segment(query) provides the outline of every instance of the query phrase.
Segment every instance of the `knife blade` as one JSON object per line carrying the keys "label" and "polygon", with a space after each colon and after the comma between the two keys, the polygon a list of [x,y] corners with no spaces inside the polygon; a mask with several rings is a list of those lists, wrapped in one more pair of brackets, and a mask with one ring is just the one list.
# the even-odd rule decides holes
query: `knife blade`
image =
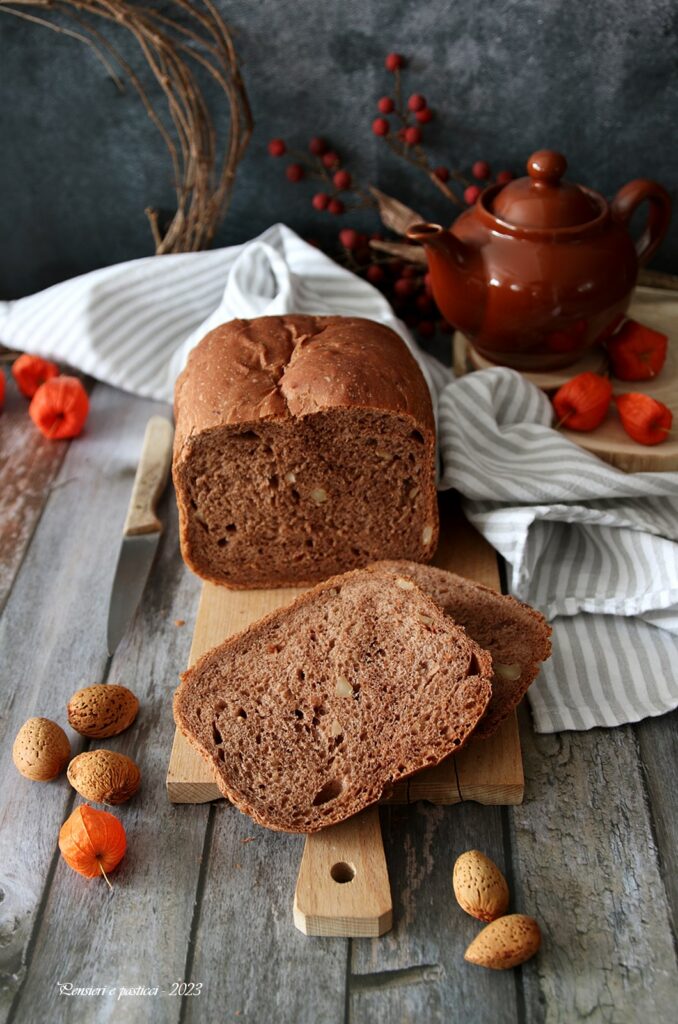
{"label": "knife blade", "polygon": [[173,425],[164,417],[154,415],[148,422],[123,531],[122,541],[110,597],[107,630],[108,655],[112,656],[134,615],[146,584],[164,526],[156,515],[156,507],[167,482],[172,450]]}

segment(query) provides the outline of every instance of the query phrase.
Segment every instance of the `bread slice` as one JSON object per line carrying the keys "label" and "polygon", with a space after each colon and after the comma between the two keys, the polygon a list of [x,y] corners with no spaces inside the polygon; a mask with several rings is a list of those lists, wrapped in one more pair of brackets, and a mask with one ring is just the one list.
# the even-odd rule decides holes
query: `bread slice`
{"label": "bread slice", "polygon": [[542,662],[551,655],[551,629],[541,613],[509,596],[500,594],[480,584],[439,568],[406,561],[381,561],[372,566],[377,572],[388,570],[411,578],[459,625],[463,626],[470,637],[491,654],[493,663],[492,696],[487,711],[474,732],[474,737],[486,738],[492,735],[519,703],[538,673]]}
{"label": "bread slice", "polygon": [[173,472],[179,515],[182,554],[189,568],[205,579],[234,588],[258,588],[310,584],[381,558],[431,559],[438,540],[438,512],[435,479],[435,426],[429,390],[418,365],[401,338],[386,326],[360,318],[289,315],[232,321],[211,331],[192,352],[175,388],[176,427]]}
{"label": "bread slice", "polygon": [[461,747],[484,712],[491,696],[491,658],[412,581],[387,572],[359,570],[328,580],[211,651],[183,675],[174,699],[175,723],[215,771],[218,787],[229,800],[259,823],[273,830],[309,833],[343,820],[379,799],[388,784],[438,762]]}

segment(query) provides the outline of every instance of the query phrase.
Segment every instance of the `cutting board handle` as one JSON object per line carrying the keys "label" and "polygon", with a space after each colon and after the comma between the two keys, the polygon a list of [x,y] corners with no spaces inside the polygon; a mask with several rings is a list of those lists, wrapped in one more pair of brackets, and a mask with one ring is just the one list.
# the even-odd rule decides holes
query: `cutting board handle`
{"label": "cutting board handle", "polygon": [[307,836],[296,886],[294,904],[294,924],[307,936],[377,937],[390,930],[392,923],[392,901],[377,806],[373,806],[344,822]]}

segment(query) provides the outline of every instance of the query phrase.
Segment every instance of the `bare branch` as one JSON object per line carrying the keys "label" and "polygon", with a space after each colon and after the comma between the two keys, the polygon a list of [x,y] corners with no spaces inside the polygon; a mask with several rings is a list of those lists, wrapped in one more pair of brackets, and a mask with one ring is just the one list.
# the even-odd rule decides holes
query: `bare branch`
{"label": "bare branch", "polygon": [[[190,27],[169,17],[166,11],[126,0],[0,0],[0,13],[9,14],[81,41],[91,49],[120,89],[128,79],[141,101],[148,117],[161,136],[171,159],[177,207],[166,229],[161,228],[158,211],[146,210],[157,253],[182,252],[207,248],[229,205],[237,168],[253,130],[252,116],[231,35],[213,0],[172,0],[180,15],[191,22]],[[106,35],[96,28],[97,21],[105,21],[111,33],[125,30],[133,36],[165,102],[168,118],[161,117],[139,75]],[[229,108],[230,118],[227,137],[217,130],[200,85],[197,71],[209,74],[217,83]],[[81,31],[63,25],[68,20],[75,21]],[[24,8],[40,11],[43,16],[28,13]]]}

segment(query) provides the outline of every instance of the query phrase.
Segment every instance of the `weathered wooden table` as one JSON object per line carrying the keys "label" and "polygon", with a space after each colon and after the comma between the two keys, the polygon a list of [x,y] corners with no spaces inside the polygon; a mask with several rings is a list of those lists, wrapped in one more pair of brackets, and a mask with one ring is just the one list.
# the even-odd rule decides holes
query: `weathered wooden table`
{"label": "weathered wooden table", "polygon": [[[160,407],[97,384],[86,434],[71,444],[41,440],[12,385],[0,424],[0,631],[2,735],[0,886],[0,956],[2,960],[2,1019],[14,1022],[250,1022],[254,1024],[390,1024],[394,1022],[488,1024],[507,1022],[668,1022],[676,1019],[678,998],[674,921],[678,904],[678,747],[675,714],[632,727],[538,737],[525,713],[521,724],[527,786],[524,804],[515,808],[416,805],[382,808],[382,823],[394,899],[394,929],[380,940],[308,939],[292,926],[292,894],[304,840],[261,830],[226,803],[172,807],[165,794],[165,775],[173,731],[170,696],[187,659],[200,584],[180,562],[173,496],[168,492],[161,511],[168,528],[134,624],[109,664],[105,647],[107,603],[125,511],[146,422]],[[59,857],[55,839],[76,798],[65,778],[43,785],[22,780],[11,764],[11,742],[24,719],[41,714],[65,724],[65,701],[77,687],[100,681],[120,681],[136,691],[143,705],[136,726],[105,745],[133,756],[141,766],[144,782],[139,796],[119,811],[128,832],[129,852],[114,877],[114,891],[74,874]],[[491,972],[465,964],[462,952],[479,927],[456,907],[450,887],[455,856],[471,846],[485,851],[504,867],[517,909],[538,917],[545,937],[539,958],[512,972]],[[171,995],[173,984],[195,982],[199,995]],[[73,733],[75,754],[85,746]]]}

